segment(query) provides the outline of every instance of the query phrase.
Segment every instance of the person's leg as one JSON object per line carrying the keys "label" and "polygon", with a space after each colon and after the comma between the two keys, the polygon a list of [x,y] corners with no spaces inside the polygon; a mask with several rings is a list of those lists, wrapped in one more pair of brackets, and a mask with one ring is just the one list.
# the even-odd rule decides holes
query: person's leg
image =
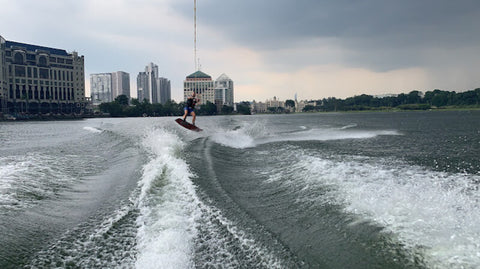
{"label": "person's leg", "polygon": [[195,125],[195,123],[196,115],[194,111],[191,112],[192,118],[192,124]]}
{"label": "person's leg", "polygon": [[188,109],[186,109],[184,110],[183,121],[185,121],[187,116],[188,116]]}

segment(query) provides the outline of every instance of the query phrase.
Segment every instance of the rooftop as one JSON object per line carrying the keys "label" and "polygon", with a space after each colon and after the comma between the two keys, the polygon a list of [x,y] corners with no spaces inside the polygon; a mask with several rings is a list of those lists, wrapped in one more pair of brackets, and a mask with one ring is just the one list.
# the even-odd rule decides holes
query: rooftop
{"label": "rooftop", "polygon": [[224,72],[221,76],[220,74],[220,77],[217,78],[217,81],[220,81],[231,80]]}
{"label": "rooftop", "polygon": [[195,71],[197,72],[190,74],[192,75],[187,76],[187,79],[204,78],[211,79],[211,76],[207,74],[202,72],[203,71]]}
{"label": "rooftop", "polygon": [[12,41],[6,41],[6,46],[7,48],[18,47],[24,48],[28,51],[34,51],[39,50],[48,52],[51,54],[65,56],[69,56],[69,55],[66,50],[52,48],[34,45],[28,44]]}

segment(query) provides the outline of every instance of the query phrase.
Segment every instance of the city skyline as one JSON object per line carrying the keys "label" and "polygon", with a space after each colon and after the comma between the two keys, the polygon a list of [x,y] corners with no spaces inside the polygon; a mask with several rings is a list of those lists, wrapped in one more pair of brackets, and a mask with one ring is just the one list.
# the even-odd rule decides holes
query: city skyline
{"label": "city skyline", "polygon": [[[263,100],[276,96],[283,99],[293,99],[296,92],[299,99],[320,99],[326,97],[343,98],[361,94],[373,95],[406,93],[413,90],[426,91],[435,89],[463,91],[479,88],[480,79],[477,73],[480,69],[479,42],[480,23],[477,17],[480,11],[480,5],[474,1],[408,1],[394,2],[374,1],[356,3],[307,1],[294,2],[280,1],[258,3],[251,1],[219,4],[212,2],[197,2],[198,56],[202,71],[217,76],[226,72],[235,82],[235,100]],[[148,62],[158,63],[161,74],[171,80],[172,98],[177,101],[183,100],[183,79],[195,70],[193,58],[193,1],[101,1],[10,1],[0,0],[0,23],[7,26],[0,34],[8,40],[77,51],[85,56],[86,95],[89,96],[89,75],[118,69],[134,75]],[[131,93],[135,98],[136,84],[131,79]],[[55,16],[45,16],[55,9]]]}

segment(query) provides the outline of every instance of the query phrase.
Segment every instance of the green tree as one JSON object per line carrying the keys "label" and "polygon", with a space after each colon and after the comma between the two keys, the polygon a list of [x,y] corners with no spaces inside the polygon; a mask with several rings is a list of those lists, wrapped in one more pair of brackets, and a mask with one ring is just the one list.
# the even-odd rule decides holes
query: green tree
{"label": "green tree", "polygon": [[232,114],[233,110],[234,110],[233,107],[225,105],[223,105],[221,109],[221,113],[227,115]]}
{"label": "green tree", "polygon": [[120,95],[115,98],[115,102],[119,104],[124,106],[128,106],[129,102],[129,98],[125,95]]}
{"label": "green tree", "polygon": [[217,109],[216,105],[208,101],[207,102],[207,103],[203,105],[201,105],[200,110],[200,114],[205,115],[215,115],[217,111]]}
{"label": "green tree", "polygon": [[99,106],[99,107],[101,111],[106,113],[110,113],[110,116],[115,117],[119,117],[124,116],[122,106],[118,103],[114,102],[111,102],[107,103],[101,103]]}
{"label": "green tree", "polygon": [[303,109],[304,112],[315,111],[315,106],[311,105],[306,105]]}
{"label": "green tree", "polygon": [[406,103],[409,104],[418,104],[422,102],[421,95],[422,94],[418,91],[412,91],[407,95],[406,99]]}
{"label": "green tree", "polygon": [[242,102],[237,105],[237,112],[243,115],[250,115],[251,113],[251,108],[249,103],[247,102]]}
{"label": "green tree", "polygon": [[295,106],[295,101],[290,99],[285,101],[285,106],[288,108],[294,108]]}
{"label": "green tree", "polygon": [[154,103],[156,104],[152,104],[152,110],[153,116],[165,116],[166,114],[164,110],[163,105],[159,103]]}
{"label": "green tree", "polygon": [[131,104],[135,106],[139,105],[140,103],[139,99],[135,98],[132,98],[131,100]]}

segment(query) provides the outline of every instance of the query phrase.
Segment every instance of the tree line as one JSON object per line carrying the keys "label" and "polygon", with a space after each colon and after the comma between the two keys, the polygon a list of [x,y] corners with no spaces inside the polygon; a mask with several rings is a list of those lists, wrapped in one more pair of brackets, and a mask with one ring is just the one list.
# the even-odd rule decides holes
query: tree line
{"label": "tree line", "polygon": [[[444,91],[436,89],[432,91],[427,91],[424,95],[419,91],[412,91],[407,94],[402,93],[396,96],[378,97],[365,94],[344,99],[332,97],[322,99],[316,101],[316,105],[308,105],[303,108],[303,112],[314,111],[357,111],[386,109],[419,110],[425,110],[433,108],[458,107],[480,107],[480,88],[464,92]],[[176,103],[173,99],[164,104],[156,103],[152,104],[145,100],[141,102],[133,97],[130,101],[126,95],[120,95],[112,102],[100,104],[99,108],[103,113],[108,113],[113,117],[131,117],[154,116],[181,116],[184,112],[185,102]],[[251,114],[250,102],[241,102],[237,104],[237,111],[235,112],[233,107],[224,105],[220,108],[208,101],[207,103],[196,107],[196,115],[228,115],[236,113],[247,115]],[[286,109],[272,108],[268,108],[269,113],[283,113],[295,107],[295,102],[292,100],[286,100],[285,105]]]}
{"label": "tree line", "polygon": [[[176,103],[173,99],[164,104],[156,103],[152,104],[145,99],[142,102],[135,98],[130,99],[125,95],[121,95],[116,97],[114,101],[100,104],[99,107],[100,111],[104,113],[108,113],[113,117],[141,117],[172,116],[182,116],[184,113],[185,102]],[[219,110],[216,105],[208,101],[206,104],[196,106],[196,115],[228,115],[234,113],[234,107],[223,105]],[[250,114],[250,108],[247,102],[243,102],[236,106],[239,114]]]}
{"label": "tree line", "polygon": [[388,109],[395,108],[405,110],[425,110],[433,108],[458,107],[480,107],[480,88],[464,92],[444,91],[436,89],[432,91],[427,91],[424,95],[419,91],[412,91],[407,94],[402,93],[396,96],[380,97],[376,97],[364,94],[344,99],[339,99],[332,97],[318,100],[316,106],[310,105],[305,106],[304,111],[356,111],[367,110]]}

